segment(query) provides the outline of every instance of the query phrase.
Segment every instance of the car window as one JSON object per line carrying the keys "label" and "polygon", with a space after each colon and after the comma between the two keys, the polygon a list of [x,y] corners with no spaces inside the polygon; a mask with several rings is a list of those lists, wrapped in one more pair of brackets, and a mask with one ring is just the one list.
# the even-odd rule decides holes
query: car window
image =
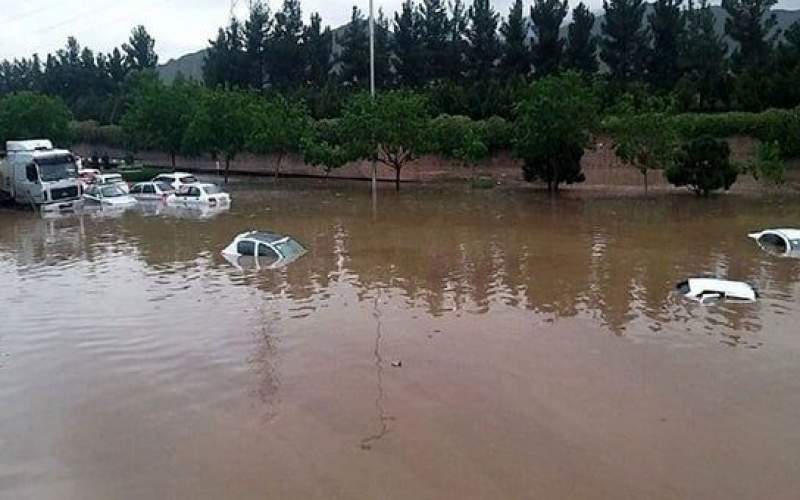
{"label": "car window", "polygon": [[130,193],[133,194],[138,194],[142,192],[142,186],[140,185],[135,185],[131,188]]}
{"label": "car window", "polygon": [[195,187],[190,187],[187,192],[188,192],[188,195],[191,196],[199,197],[201,193],[199,188]]}
{"label": "car window", "polygon": [[247,256],[255,256],[255,243],[247,240],[242,240],[237,245],[237,251],[240,255]]}
{"label": "car window", "polygon": [[222,193],[222,191],[218,186],[214,185],[207,185],[209,186],[205,186],[205,191],[209,194],[217,194]]}
{"label": "car window", "polygon": [[161,175],[163,176],[157,176],[154,180],[155,182],[159,182],[172,183],[173,181],[174,180],[170,177]]}
{"label": "car window", "polygon": [[785,240],[781,237],[775,234],[768,233],[764,235],[759,238],[759,242],[762,246],[766,247],[771,250],[781,253],[786,252],[786,244]]}
{"label": "car window", "polygon": [[198,181],[196,177],[192,176],[188,176],[180,178],[180,182],[184,184],[188,184],[197,183]]}
{"label": "car window", "polygon": [[149,185],[145,185],[143,189],[143,193],[148,194],[155,194],[155,189],[153,185],[147,184]]}
{"label": "car window", "polygon": [[173,191],[173,189],[171,185],[167,183],[162,182],[158,182],[157,185],[160,191],[164,192]]}
{"label": "car window", "polygon": [[258,246],[258,256],[262,257],[269,257],[276,260],[280,257],[274,250],[265,244],[260,243]]}

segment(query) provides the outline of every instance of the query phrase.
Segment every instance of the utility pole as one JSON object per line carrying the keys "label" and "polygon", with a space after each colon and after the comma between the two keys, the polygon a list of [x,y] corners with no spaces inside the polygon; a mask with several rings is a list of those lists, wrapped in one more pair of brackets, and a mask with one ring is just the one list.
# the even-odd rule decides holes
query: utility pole
{"label": "utility pole", "polygon": [[[370,94],[374,104],[375,96],[375,59],[374,36],[374,9],[373,4],[374,0],[369,0],[369,35],[370,57]],[[373,154],[372,167],[372,183],[373,200],[374,202],[377,194],[377,165]]]}

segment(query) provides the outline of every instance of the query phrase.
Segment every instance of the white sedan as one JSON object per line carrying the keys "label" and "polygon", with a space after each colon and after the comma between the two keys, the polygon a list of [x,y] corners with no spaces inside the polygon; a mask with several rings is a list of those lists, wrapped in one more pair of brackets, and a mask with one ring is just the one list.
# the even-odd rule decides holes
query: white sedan
{"label": "white sedan", "polygon": [[95,175],[93,179],[93,183],[100,185],[114,185],[118,187],[122,191],[127,194],[129,191],[129,185],[124,179],[121,174],[115,173],[101,173]]}
{"label": "white sedan", "polygon": [[143,201],[153,201],[166,200],[174,191],[171,185],[163,182],[141,182],[132,186],[129,193],[138,200]]}
{"label": "white sedan", "polygon": [[189,173],[181,172],[175,172],[173,173],[168,173],[160,174],[151,180],[151,182],[162,182],[170,185],[177,191],[182,187],[188,185],[197,184],[199,181],[195,176]]}
{"label": "white sedan", "polygon": [[121,190],[117,185],[110,184],[108,185],[93,185],[88,188],[83,195],[84,202],[91,205],[106,207],[122,207],[135,205],[137,203],[136,199]]}
{"label": "white sedan", "polygon": [[715,278],[701,277],[687,279],[677,285],[678,291],[686,297],[702,304],[706,304],[724,300],[727,302],[755,302],[758,297],[758,293],[756,289],[748,283]]}
{"label": "white sedan", "polygon": [[229,206],[231,201],[229,194],[224,192],[217,186],[213,184],[198,183],[179,188],[176,192],[167,198],[167,204],[175,206],[185,206],[189,207],[206,206],[214,207],[217,206]]}

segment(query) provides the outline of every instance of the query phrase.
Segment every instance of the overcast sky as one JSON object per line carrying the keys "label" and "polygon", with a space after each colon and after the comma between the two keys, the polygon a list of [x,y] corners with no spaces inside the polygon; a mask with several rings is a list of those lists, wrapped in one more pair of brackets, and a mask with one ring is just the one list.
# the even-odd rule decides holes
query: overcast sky
{"label": "overcast sky", "polygon": [[[156,50],[162,63],[169,59],[204,48],[219,26],[228,21],[231,0],[0,0],[0,59],[31,56],[34,52],[43,55],[61,48],[69,35],[75,36],[80,44],[105,53],[123,43],[134,25],[143,24],[156,40]],[[335,27],[349,20],[353,0],[302,0],[303,15],[307,19],[310,12],[319,11],[324,23]],[[375,8],[382,6],[388,14],[396,10],[403,0],[375,0]],[[800,0],[779,0],[779,8],[800,9]],[[494,0],[494,6],[505,16],[512,0]],[[237,15],[246,15],[248,0],[238,0]],[[602,0],[585,0],[594,9],[602,8]],[[271,0],[269,4],[273,10],[280,7],[282,0]],[[357,4],[366,12],[368,0],[358,0]],[[534,0],[525,0],[526,7]],[[577,0],[572,0],[569,5],[577,4]]]}

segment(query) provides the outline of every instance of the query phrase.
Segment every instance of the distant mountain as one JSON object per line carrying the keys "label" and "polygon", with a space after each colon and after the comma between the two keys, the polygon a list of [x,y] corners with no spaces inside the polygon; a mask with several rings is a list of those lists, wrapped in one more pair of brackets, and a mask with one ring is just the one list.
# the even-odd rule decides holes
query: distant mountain
{"label": "distant mountain", "polygon": [[[206,49],[182,56],[176,59],[171,59],[157,68],[159,75],[164,81],[171,82],[179,72],[186,77],[202,81],[202,71]],[[777,27],[784,32],[793,22],[800,20],[800,10],[790,10],[776,9],[772,11],[776,16],[778,22]],[[723,34],[725,21],[728,16],[720,6],[712,6],[711,8],[715,16],[717,33]],[[333,30],[334,36],[333,53],[338,55],[342,47],[337,43],[348,25],[343,25]],[[603,13],[596,13],[597,16],[593,30],[595,34],[600,35],[601,26],[604,21]],[[566,36],[567,29],[565,25],[562,29],[562,35]],[[653,8],[648,7],[648,14]]]}

